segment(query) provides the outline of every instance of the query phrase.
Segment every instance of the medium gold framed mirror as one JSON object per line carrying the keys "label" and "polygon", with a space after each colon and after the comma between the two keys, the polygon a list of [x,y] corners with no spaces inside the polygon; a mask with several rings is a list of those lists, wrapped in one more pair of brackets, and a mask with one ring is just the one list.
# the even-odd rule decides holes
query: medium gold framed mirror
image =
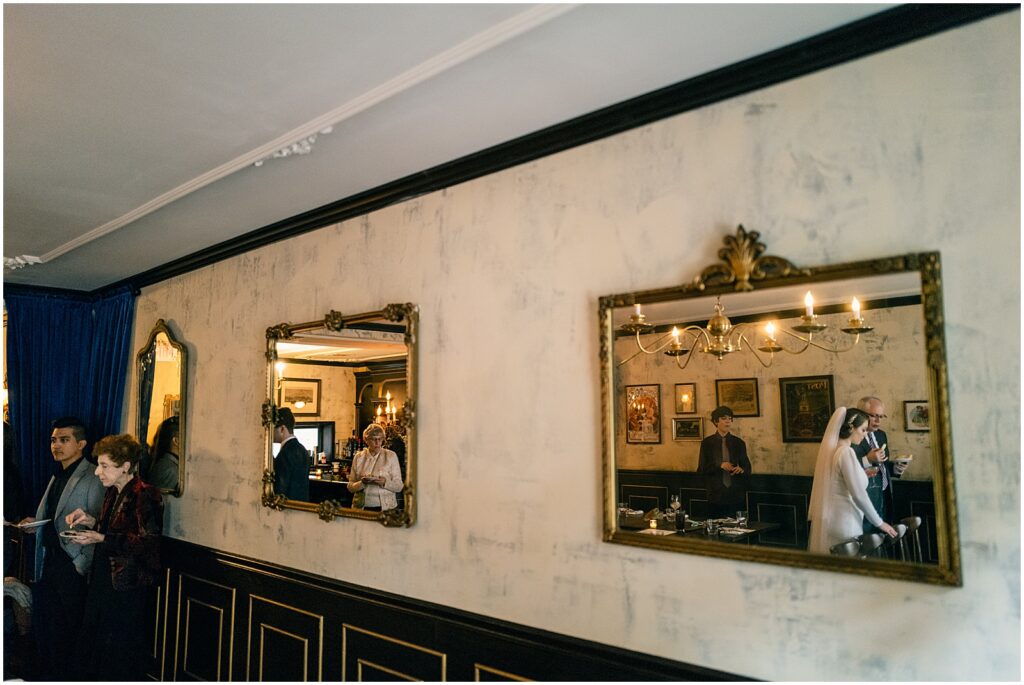
{"label": "medium gold framed mirror", "polygon": [[160,488],[162,492],[180,497],[184,491],[187,436],[188,375],[187,370],[188,353],[186,346],[175,337],[166,321],[160,318],[154,326],[145,345],[138,353],[136,362],[139,384],[137,407],[137,436],[142,444],[148,446],[148,454],[140,461],[140,474],[143,479]]}
{"label": "medium gold framed mirror", "polygon": [[[599,300],[605,541],[686,553],[950,585],[961,584],[942,307],[941,266],[938,252],[917,253],[852,263],[803,268],[767,253],[758,233],[739,228],[718,253],[720,260],[681,286],[605,296]],[[861,406],[864,414],[837,408]]]}
{"label": "medium gold framed mirror", "polygon": [[314,512],[325,522],[341,517],[375,520],[388,527],[409,527],[416,520],[416,393],[418,308],[411,303],[390,304],[377,311],[348,315],[331,310],[321,320],[296,324],[282,323],[266,329],[267,397],[262,409],[262,423],[268,430],[261,502],[266,507]]}

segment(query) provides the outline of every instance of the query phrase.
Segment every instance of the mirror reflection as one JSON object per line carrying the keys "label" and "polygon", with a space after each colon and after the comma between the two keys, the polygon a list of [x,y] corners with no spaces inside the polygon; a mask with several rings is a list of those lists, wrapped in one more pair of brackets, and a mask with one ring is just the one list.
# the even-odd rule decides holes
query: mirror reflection
{"label": "mirror reflection", "polygon": [[380,519],[387,525],[410,525],[413,519],[411,475],[412,398],[410,353],[414,339],[415,308],[405,304],[400,309],[314,323],[290,327],[283,324],[268,331],[268,353],[272,420],[266,418],[271,438],[268,465],[269,505],[315,511],[327,521],[338,515]]}
{"label": "mirror reflection", "polygon": [[184,482],[184,466],[186,383],[187,353],[184,345],[176,340],[164,319],[159,319],[146,344],[137,355],[139,386],[137,413],[137,432],[140,442],[148,446],[148,452],[140,462],[140,476],[146,481],[158,487],[165,493],[181,496]]}
{"label": "mirror reflection", "polygon": [[940,325],[936,325],[937,282],[912,260],[899,259],[813,270],[787,267],[747,292],[699,281],[680,288],[603,298],[608,357],[604,357],[606,420],[610,424],[606,539],[697,553],[943,582],[958,582],[948,448],[948,426],[937,420],[936,400],[944,396],[945,372]]}

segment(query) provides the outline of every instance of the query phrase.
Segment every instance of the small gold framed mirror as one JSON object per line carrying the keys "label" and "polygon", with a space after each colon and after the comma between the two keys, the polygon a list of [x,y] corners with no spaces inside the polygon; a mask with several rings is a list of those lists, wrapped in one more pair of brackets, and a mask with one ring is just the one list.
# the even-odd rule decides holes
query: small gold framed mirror
{"label": "small gold framed mirror", "polygon": [[758,233],[739,227],[717,254],[722,259],[682,286],[601,297],[599,302],[605,541],[686,553],[953,585],[961,583],[942,306],[941,267],[938,252],[919,253],[803,269],[783,258],[767,255]]}
{"label": "small gold framed mirror", "polygon": [[267,397],[262,410],[262,423],[268,430],[261,502],[266,507],[314,512],[325,522],[341,516],[377,521],[388,527],[410,527],[416,520],[416,443],[415,436],[418,308],[411,303],[391,304],[378,311],[349,315],[331,310],[320,320],[296,324],[282,323],[266,329]]}
{"label": "small gold framed mirror", "polygon": [[159,319],[154,326],[145,345],[138,353],[136,362],[139,382],[137,409],[137,435],[141,443],[148,447],[148,452],[140,462],[140,475],[142,479],[160,488],[163,493],[180,497],[184,491],[186,457],[188,381],[187,366],[188,354],[186,346],[178,340],[165,320]]}

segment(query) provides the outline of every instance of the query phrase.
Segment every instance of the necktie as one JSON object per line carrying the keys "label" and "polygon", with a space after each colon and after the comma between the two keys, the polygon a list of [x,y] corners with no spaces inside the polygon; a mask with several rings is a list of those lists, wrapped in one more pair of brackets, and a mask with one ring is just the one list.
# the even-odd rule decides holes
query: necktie
{"label": "necktie", "polygon": [[[882,489],[884,490],[889,487],[889,480],[886,467],[884,463],[879,463],[878,465],[882,478]],[[869,445],[872,449],[877,449],[879,446],[873,432],[868,434],[867,437]]]}
{"label": "necktie", "polygon": [[[726,436],[722,436],[722,463],[731,461]],[[725,487],[731,487],[731,474],[723,469],[722,474],[722,479]]]}

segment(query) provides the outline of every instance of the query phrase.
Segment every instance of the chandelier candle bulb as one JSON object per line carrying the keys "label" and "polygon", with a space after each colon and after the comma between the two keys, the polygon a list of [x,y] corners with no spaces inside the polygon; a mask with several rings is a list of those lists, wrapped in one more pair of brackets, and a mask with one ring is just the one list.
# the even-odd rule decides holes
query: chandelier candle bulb
{"label": "chandelier candle bulb", "polygon": [[852,300],[853,319],[860,319],[860,304],[857,298],[855,296]]}
{"label": "chandelier candle bulb", "polygon": [[804,301],[806,308],[806,315],[809,319],[814,317],[813,308],[814,300],[809,290],[805,296]]}
{"label": "chandelier candle bulb", "polygon": [[767,336],[769,341],[773,342],[776,340],[775,335],[775,328],[774,323],[770,322],[766,326],[766,330]]}

